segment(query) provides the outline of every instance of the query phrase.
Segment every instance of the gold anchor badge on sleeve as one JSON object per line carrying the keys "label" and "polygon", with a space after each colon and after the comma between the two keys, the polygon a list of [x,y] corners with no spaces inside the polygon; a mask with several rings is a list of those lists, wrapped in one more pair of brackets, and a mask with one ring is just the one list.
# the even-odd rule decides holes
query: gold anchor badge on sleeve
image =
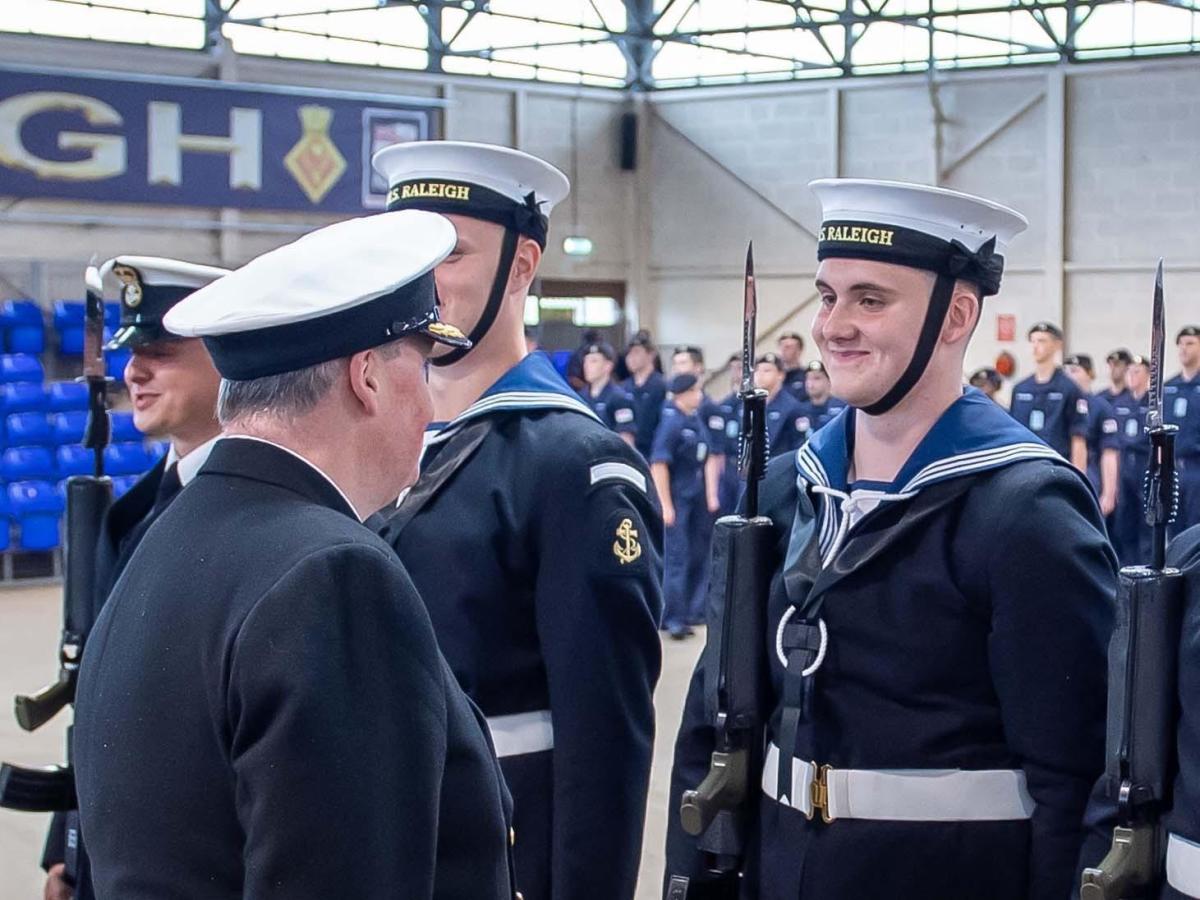
{"label": "gold anchor badge on sleeve", "polygon": [[642,553],[642,548],[638,540],[638,531],[633,526],[631,518],[623,518],[616,530],[616,540],[613,545],[613,553],[622,565],[630,564],[638,559]]}

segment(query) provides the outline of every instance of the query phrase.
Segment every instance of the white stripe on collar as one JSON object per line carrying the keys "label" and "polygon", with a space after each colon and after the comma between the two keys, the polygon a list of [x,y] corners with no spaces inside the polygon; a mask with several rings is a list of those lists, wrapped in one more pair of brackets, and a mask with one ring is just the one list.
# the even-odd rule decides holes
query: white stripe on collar
{"label": "white stripe on collar", "polygon": [[510,410],[562,409],[579,413],[599,422],[598,416],[579,398],[568,397],[564,394],[536,391],[505,391],[484,397],[474,403],[426,441],[426,446],[445,440],[464,423],[480,416],[499,411]]}
{"label": "white stripe on collar", "polygon": [[[939,482],[1001,467],[1026,459],[1046,459],[1062,461],[1061,455],[1042,443],[1021,442],[952,456],[927,465],[900,490],[892,492],[870,491],[871,495],[882,500],[910,499],[922,489]],[[831,488],[827,473],[819,459],[806,443],[796,454],[797,467],[800,473],[799,480],[812,484],[815,492],[826,496],[820,506],[820,523],[819,544],[826,566],[851,530],[867,515],[855,517],[847,526],[843,524],[842,503],[832,502],[834,498],[843,501],[861,492],[853,491],[848,494]]]}
{"label": "white stripe on collar", "polygon": [[264,438],[240,433],[232,434],[222,434],[220,438],[234,438],[260,442],[279,449],[303,462],[318,473],[334,487],[360,522],[365,521],[349,498],[336,482],[324,471],[318,466],[294,450]]}

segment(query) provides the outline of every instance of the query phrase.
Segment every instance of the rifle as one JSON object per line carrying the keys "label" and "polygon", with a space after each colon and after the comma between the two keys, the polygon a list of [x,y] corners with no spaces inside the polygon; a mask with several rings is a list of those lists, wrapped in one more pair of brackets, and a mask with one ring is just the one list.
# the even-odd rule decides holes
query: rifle
{"label": "rifle", "polygon": [[[706,716],[716,729],[716,745],[707,775],[696,789],[684,792],[680,812],[683,830],[699,839],[713,874],[739,876],[745,850],[745,829],[754,816],[757,793],[754,779],[762,764],[762,733],[767,711],[768,671],[764,640],[773,538],[770,519],[758,515],[758,490],[768,456],[765,412],[767,393],[754,387],[753,376],[757,304],[751,244],[747,251],[744,295],[741,398],[742,421],[739,469],[745,481],[744,514],[724,516],[714,524],[712,565],[707,608],[708,633],[704,654],[704,691]],[[687,888],[685,879],[673,879],[670,897],[683,899]]]}
{"label": "rifle", "polygon": [[[103,474],[105,447],[109,444],[110,428],[103,350],[104,309],[101,277],[93,264],[85,272],[86,310],[83,378],[89,389],[89,410],[82,444],[94,453],[94,475],[70,477],[67,484],[63,625],[59,650],[59,671],[56,681],[32,695],[16,696],[13,706],[17,722],[25,731],[34,731],[52,719],[63,708],[74,703],[77,680],[84,647],[96,614],[95,591],[96,551],[101,525],[112,500],[112,481]],[[77,888],[89,882],[87,860],[79,835],[79,821],[72,763],[72,727],[67,726],[66,765],[35,769],[0,764],[0,807],[23,811],[64,813],[66,880]]]}
{"label": "rifle", "polygon": [[1177,680],[1184,583],[1179,570],[1165,568],[1167,527],[1175,518],[1178,496],[1174,449],[1177,427],[1164,423],[1162,386],[1165,342],[1165,317],[1163,295],[1163,262],[1159,260],[1154,291],[1150,397],[1147,425],[1152,451],[1145,482],[1145,521],[1153,529],[1153,558],[1150,565],[1125,567],[1120,571],[1116,625],[1109,649],[1109,681],[1106,778],[1116,793],[1118,820],[1110,850],[1098,867],[1083,870],[1080,900],[1118,900],[1156,895],[1164,868],[1165,846],[1159,820],[1170,805],[1171,777],[1176,764]]}

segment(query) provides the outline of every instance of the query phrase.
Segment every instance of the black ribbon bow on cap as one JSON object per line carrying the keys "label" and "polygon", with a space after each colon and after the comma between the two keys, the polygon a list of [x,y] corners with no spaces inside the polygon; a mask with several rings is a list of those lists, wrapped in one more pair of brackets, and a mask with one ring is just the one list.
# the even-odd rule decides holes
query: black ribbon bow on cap
{"label": "black ribbon bow on cap", "polygon": [[518,230],[524,232],[531,228],[536,228],[544,224],[545,218],[540,209],[541,201],[536,200],[534,191],[529,191],[524,198],[524,205],[518,208],[515,212],[517,219]]}
{"label": "black ribbon bow on cap", "polygon": [[996,237],[994,236],[983,243],[977,251],[972,251],[958,240],[950,241],[952,249],[946,263],[946,273],[956,277],[962,277],[980,282],[980,287],[987,293],[993,293],[998,290],[1003,267],[1003,257],[995,253]]}

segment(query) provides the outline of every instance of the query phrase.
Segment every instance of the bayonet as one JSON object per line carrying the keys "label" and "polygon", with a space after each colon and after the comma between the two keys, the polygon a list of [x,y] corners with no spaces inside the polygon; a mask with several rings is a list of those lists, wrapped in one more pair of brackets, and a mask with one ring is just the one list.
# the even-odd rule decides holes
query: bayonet
{"label": "bayonet", "polygon": [[765,425],[766,392],[755,388],[754,383],[755,348],[757,317],[757,298],[753,256],[753,245],[751,241],[747,250],[745,269],[742,333],[742,382],[740,394],[742,409],[741,441],[739,451],[739,471],[745,481],[745,516],[752,519],[758,515],[758,483],[764,475],[769,448]]}
{"label": "bayonet", "polygon": [[753,389],[753,371],[755,359],[756,324],[757,320],[757,298],[754,272],[753,245],[752,240],[748,246],[745,264],[744,291],[742,362],[742,394],[749,394]]}

